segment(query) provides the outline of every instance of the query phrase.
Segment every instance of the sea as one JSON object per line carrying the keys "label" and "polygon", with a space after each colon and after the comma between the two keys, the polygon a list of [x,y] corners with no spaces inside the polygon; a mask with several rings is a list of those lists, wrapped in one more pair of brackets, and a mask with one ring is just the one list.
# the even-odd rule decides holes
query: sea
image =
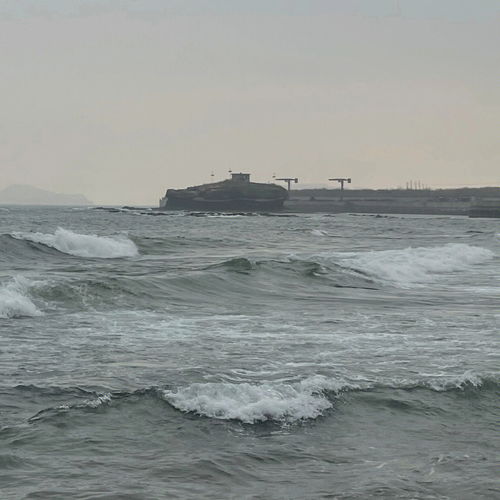
{"label": "sea", "polygon": [[287,214],[160,212],[146,208],[0,207],[0,499],[369,499],[499,499],[500,379],[500,221],[446,216],[343,214]]}

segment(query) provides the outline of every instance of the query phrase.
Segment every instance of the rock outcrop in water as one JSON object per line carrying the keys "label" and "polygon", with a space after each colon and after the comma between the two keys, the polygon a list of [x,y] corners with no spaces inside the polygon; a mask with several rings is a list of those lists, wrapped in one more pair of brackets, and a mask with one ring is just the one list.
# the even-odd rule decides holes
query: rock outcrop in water
{"label": "rock outcrop in water", "polygon": [[237,210],[265,211],[281,209],[288,195],[287,190],[279,185],[250,182],[250,174],[234,173],[230,179],[219,182],[189,187],[185,189],[168,189],[164,198],[160,199],[160,209],[186,210]]}

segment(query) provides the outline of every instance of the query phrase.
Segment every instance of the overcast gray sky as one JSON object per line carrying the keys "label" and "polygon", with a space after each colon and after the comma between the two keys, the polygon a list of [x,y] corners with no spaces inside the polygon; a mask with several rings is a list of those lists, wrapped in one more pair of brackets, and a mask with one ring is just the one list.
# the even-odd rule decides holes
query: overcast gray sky
{"label": "overcast gray sky", "polygon": [[81,192],[97,203],[155,204],[167,187],[180,187],[209,181],[213,170],[217,179],[227,177],[227,170],[251,172],[254,180],[269,181],[273,174],[298,176],[303,183],[322,184],[331,176],[352,176],[354,187],[396,187],[413,178],[434,187],[470,185],[500,185],[500,56],[499,0],[44,0],[0,0],[0,189],[17,182],[61,192]]}

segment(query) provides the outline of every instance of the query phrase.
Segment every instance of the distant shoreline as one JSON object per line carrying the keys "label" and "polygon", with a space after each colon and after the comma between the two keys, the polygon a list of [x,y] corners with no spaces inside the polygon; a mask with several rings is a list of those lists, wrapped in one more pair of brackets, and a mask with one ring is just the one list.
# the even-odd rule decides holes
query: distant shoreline
{"label": "distant shoreline", "polygon": [[0,205],[23,206],[31,205],[40,206],[89,206],[94,205],[92,201],[87,199],[85,195],[81,194],[76,194],[58,193],[42,189],[29,185],[17,184],[13,184],[0,191]]}
{"label": "distant shoreline", "polygon": [[[283,208],[278,212],[285,213],[351,213],[384,214],[433,215],[456,215],[478,217],[500,217],[500,187],[446,189],[432,190],[371,190],[367,189],[359,190],[349,189],[342,192],[338,189],[299,189],[290,191],[289,199],[284,202]],[[236,212],[241,211],[236,208],[225,212]],[[161,207],[154,210],[173,210]],[[203,210],[209,212],[213,210]]]}

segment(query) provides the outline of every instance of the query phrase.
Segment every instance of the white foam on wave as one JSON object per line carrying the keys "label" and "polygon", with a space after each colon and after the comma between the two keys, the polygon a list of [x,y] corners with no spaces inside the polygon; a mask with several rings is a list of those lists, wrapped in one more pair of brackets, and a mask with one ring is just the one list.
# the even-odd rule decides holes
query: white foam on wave
{"label": "white foam on wave", "polygon": [[462,270],[487,261],[494,257],[494,253],[488,249],[462,244],[455,243],[437,247],[426,247],[408,248],[401,250],[389,250],[344,254],[338,262],[342,266],[358,270],[378,278],[391,281],[403,285],[410,285],[416,283],[424,283],[430,281],[435,274],[447,273]]}
{"label": "white foam on wave", "polygon": [[423,381],[422,385],[431,389],[437,392],[445,392],[451,390],[458,389],[463,390],[468,387],[480,388],[488,381],[498,381],[498,375],[490,374],[481,375],[469,370],[461,375],[433,378]]}
{"label": "white foam on wave", "polygon": [[324,394],[325,390],[339,391],[346,387],[345,383],[329,380],[321,376],[314,376],[297,383],[286,384],[268,383],[257,384],[243,383],[196,383],[176,391],[164,390],[163,397],[176,408],[184,412],[193,412],[206,417],[228,420],[239,420],[245,423],[263,422],[269,420],[286,421],[290,422],[305,419],[314,419],[333,406]]}
{"label": "white foam on wave", "polygon": [[311,229],[311,234],[315,236],[320,236],[320,237],[324,236],[328,236],[328,233],[326,231],[318,229],[313,229],[312,231]]}
{"label": "white foam on wave", "polygon": [[404,390],[425,389],[437,392],[445,392],[457,390],[465,390],[469,388],[479,389],[489,382],[496,384],[500,383],[500,373],[497,372],[479,373],[469,370],[463,373],[449,374],[428,374],[415,378],[382,378],[378,380],[366,381],[359,387],[362,389],[399,389]]}
{"label": "white foam on wave", "polygon": [[11,281],[0,288],[0,318],[11,318],[31,316],[33,317],[42,315],[42,313],[31,300],[28,295],[29,281],[21,276],[17,276]]}
{"label": "white foam on wave", "polygon": [[426,389],[438,392],[445,392],[455,390],[464,390],[469,387],[481,388],[487,380],[498,381],[498,374],[480,375],[469,371],[462,374],[413,379],[362,380],[351,382],[316,375],[296,383],[230,383],[226,382],[214,383],[197,383],[175,390],[164,390],[161,396],[174,407],[183,412],[190,412],[206,417],[224,420],[236,420],[250,424],[267,421],[276,421],[285,423],[316,418],[333,406],[332,401],[326,396],[326,390],[337,394],[346,391],[360,391],[376,389],[398,389],[403,390]]}
{"label": "white foam on wave", "polygon": [[78,406],[82,407],[97,408],[103,405],[110,404],[112,398],[110,393],[107,393],[99,395],[94,399],[92,399],[86,400],[82,404]]}
{"label": "white foam on wave", "polygon": [[11,234],[14,238],[27,240],[42,244],[56,249],[61,252],[80,257],[97,258],[108,258],[131,257],[138,255],[138,250],[134,242],[123,235],[110,237],[91,234],[81,234],[59,227],[54,234],[48,234],[36,232],[30,233],[23,233],[17,232]]}
{"label": "white foam on wave", "polygon": [[95,399],[88,399],[80,403],[65,403],[57,407],[57,410],[68,411],[72,409],[79,409],[90,408],[94,409],[98,408],[102,406],[111,404],[112,400],[112,395],[109,393],[105,393],[103,394],[97,395]]}

